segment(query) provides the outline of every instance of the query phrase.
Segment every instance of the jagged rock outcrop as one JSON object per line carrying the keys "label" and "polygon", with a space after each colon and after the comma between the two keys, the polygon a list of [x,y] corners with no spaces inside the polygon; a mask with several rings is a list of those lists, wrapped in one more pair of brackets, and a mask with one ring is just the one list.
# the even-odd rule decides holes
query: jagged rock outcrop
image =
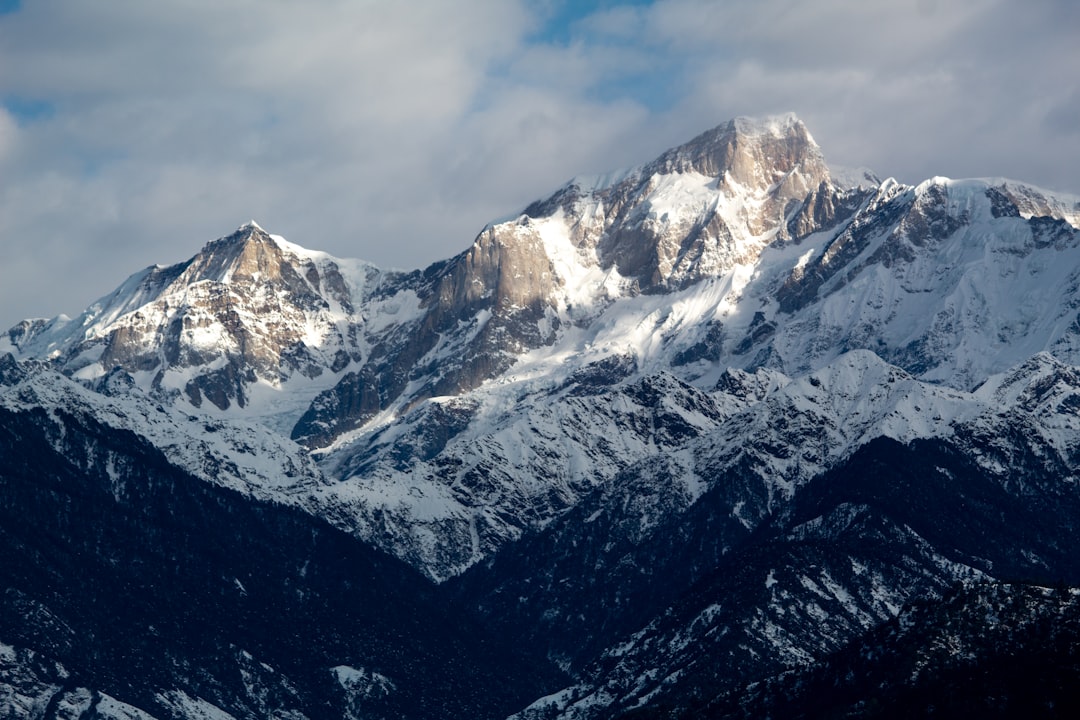
{"label": "jagged rock outcrop", "polygon": [[[125,284],[87,309],[79,318],[21,327],[9,335],[13,345],[24,354],[43,356],[67,372],[90,382],[118,367],[140,379],[140,384],[164,399],[181,398],[193,408],[212,407],[222,411],[248,406],[259,382],[278,387],[293,379],[317,385],[323,375],[335,374],[362,357],[355,331],[354,299],[342,268],[332,259],[274,238],[251,222],[230,235],[212,242],[189,261],[168,267],[151,267],[131,277]],[[373,269],[359,265],[348,269],[365,280],[376,273]]]}
{"label": "jagged rock outcrop", "polygon": [[447,262],[434,265],[422,274],[413,274],[381,296],[387,300],[413,302],[414,314],[382,332],[368,335],[372,346],[364,368],[349,373],[334,387],[318,395],[292,431],[293,438],[319,447],[343,433],[360,427],[376,415],[397,403],[407,409],[430,397],[463,394],[508,368],[522,352],[551,343],[560,322],[552,312],[556,290],[560,285],[538,233],[527,221],[490,227],[479,235],[469,250]]}
{"label": "jagged rock outcrop", "polygon": [[601,267],[615,267],[622,276],[633,279],[639,291],[652,292],[675,289],[721,273],[740,263],[753,262],[766,244],[794,240],[827,227],[854,210],[865,190],[833,183],[820,150],[799,118],[791,115],[761,120],[738,118],[709,131],[622,177],[574,181],[548,200],[529,206],[526,215],[545,218],[561,210],[567,217],[574,246],[594,252]]}

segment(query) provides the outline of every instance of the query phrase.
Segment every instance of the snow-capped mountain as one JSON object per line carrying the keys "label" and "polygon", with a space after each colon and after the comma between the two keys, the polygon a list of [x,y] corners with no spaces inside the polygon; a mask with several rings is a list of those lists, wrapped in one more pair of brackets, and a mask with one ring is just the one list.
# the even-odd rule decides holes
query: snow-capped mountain
{"label": "snow-capped mountain", "polygon": [[1012,182],[931,180],[915,187],[833,175],[802,121],[790,116],[728,122],[636,169],[605,177],[574,180],[512,221],[489,226],[462,255],[413,273],[392,273],[302,249],[249,223],[179,265],[146,269],[74,320],[28,321],[10,330],[4,344],[20,357],[35,357],[90,383],[120,367],[146,392],[176,407],[257,421],[315,449],[335,485],[324,492],[337,520],[439,578],[454,574],[528,529],[541,526],[625,467],[657,450],[650,433],[605,433],[612,412],[575,409],[615,399],[606,394],[561,401],[574,381],[597,373],[618,389],[660,374],[710,394],[726,369],[768,369],[793,377],[822,368],[850,349],[866,349],[922,379],[965,390],[1043,350],[1071,364],[1080,360],[1080,250],[1078,201]]}
{"label": "snow-capped mountain", "polygon": [[362,355],[355,329],[363,323],[354,310],[368,283],[378,278],[378,271],[360,262],[346,262],[306,250],[268,234],[252,221],[226,237],[207,244],[193,259],[169,267],[155,266],[134,274],[119,288],[95,303],[74,320],[62,316],[49,321],[25,321],[8,332],[8,343],[22,356],[44,359],[75,378],[93,383],[118,367],[131,375],[136,385],[168,402],[218,415],[237,410],[287,433],[314,393],[334,382],[336,374]]}
{"label": "snow-capped mountain", "polygon": [[[122,476],[126,460],[67,442],[67,421],[137,437],[187,475],[238,494],[232,503],[269,503],[326,523],[413,566],[481,622],[557,664],[549,696],[518,706],[522,717],[613,717],[663,704],[684,709],[779,671],[818,663],[897,615],[907,602],[938,596],[954,583],[999,579],[1080,582],[1069,544],[1080,508],[1080,200],[1009,180],[933,178],[914,187],[829,165],[801,120],[789,115],[727,122],[639,167],[600,177],[576,178],[510,220],[485,227],[465,252],[420,271],[387,271],[302,248],[249,222],[180,264],[144,269],[74,319],[27,320],[0,336],[0,410],[15,418],[58,410],[66,420],[35,425],[49,448],[84,473]],[[348,678],[392,677],[368,664]],[[0,634],[13,653],[42,652]],[[119,705],[133,700],[100,685]]]}

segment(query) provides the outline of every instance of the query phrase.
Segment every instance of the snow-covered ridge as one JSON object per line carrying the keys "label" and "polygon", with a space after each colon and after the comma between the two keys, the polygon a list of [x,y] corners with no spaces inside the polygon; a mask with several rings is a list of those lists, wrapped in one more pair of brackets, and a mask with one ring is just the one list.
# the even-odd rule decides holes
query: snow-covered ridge
{"label": "snow-covered ridge", "polygon": [[[106,394],[92,391],[54,371],[17,363],[8,355],[0,358],[0,407],[19,413],[41,411],[51,416],[63,413],[91,419],[114,429],[125,430],[144,438],[164,453],[170,462],[209,483],[223,486],[256,497],[310,508],[310,498],[317,488],[327,482],[319,468],[302,448],[260,425],[244,421],[211,419],[164,407],[148,397],[123,374],[114,375],[102,387]],[[56,420],[54,440],[62,445],[64,439],[62,422]],[[71,458],[75,463],[92,461],[93,457]]]}
{"label": "snow-covered ridge", "polygon": [[[554,520],[589,493],[600,488],[617,507],[632,502],[632,486],[620,487],[620,480],[654,472],[648,468],[657,457],[669,458],[666,473],[675,472],[684,503],[691,503],[735,466],[754,468],[770,501],[758,508],[733,508],[742,522],[753,524],[785,504],[801,486],[829,470],[878,437],[906,444],[919,439],[952,438],[958,433],[988,435],[1021,421],[1065,460],[1076,454],[1080,428],[1068,407],[1080,400],[1080,379],[1061,381],[1051,409],[1031,407],[1028,395],[1047,375],[1041,367],[1021,366],[1011,373],[1013,385],[1027,389],[1004,398],[987,387],[974,394],[925,383],[867,351],[853,351],[814,373],[792,380],[763,369],[752,375],[735,371],[712,391],[697,389],[666,373],[645,373],[631,356],[613,357],[565,374],[554,386],[535,380],[488,385],[464,398],[431,400],[378,432],[338,446],[323,458],[324,467],[341,481],[320,491],[324,504],[358,518],[360,535],[387,538],[388,548],[440,579],[470,566],[507,543]],[[998,459],[980,454],[976,459],[996,471]],[[1077,372],[1057,363],[1066,379]]]}
{"label": "snow-covered ridge", "polygon": [[[531,528],[541,526],[620,473],[666,452],[684,472],[688,498],[700,491],[701,463],[723,463],[729,449],[747,446],[734,415],[769,436],[773,416],[788,413],[806,423],[803,436],[776,434],[776,444],[807,443],[807,453],[784,458],[763,450],[752,460],[773,476],[778,497],[875,435],[908,441],[950,431],[984,401],[967,391],[1044,351],[1069,367],[1080,363],[1080,236],[1073,224],[1077,200],[1009,181],[931,179],[914,187],[829,167],[808,130],[794,115],[729,121],[633,169],[571,182],[509,221],[488,225],[462,254],[420,272],[393,273],[303,248],[248,222],[181,264],[146,268],[73,320],[27,321],[0,337],[0,350],[42,361],[98,391],[119,367],[152,400],[208,422],[243,419],[314,448],[326,474],[340,484],[319,491],[339,524],[380,542],[437,578],[458,572]],[[754,393],[724,391],[741,383]]]}
{"label": "snow-covered ridge", "polygon": [[257,418],[276,430],[287,432],[315,395],[335,383],[344,368],[364,355],[354,329],[364,322],[359,310],[381,278],[378,269],[359,261],[346,261],[301,247],[264,231],[253,221],[212,242],[190,260],[169,267],[155,266],[132,275],[121,287],[93,304],[75,320],[27,324],[6,334],[0,345],[19,356],[47,359],[61,369],[91,384],[118,365],[128,371],[145,391],[168,402],[217,415]]}
{"label": "snow-covered ridge", "polygon": [[1016,203],[1020,216],[1026,219],[1034,217],[1051,217],[1064,220],[1075,228],[1080,228],[1080,195],[1049,190],[1016,180],[1004,178],[983,178],[982,181],[994,188],[998,188]]}

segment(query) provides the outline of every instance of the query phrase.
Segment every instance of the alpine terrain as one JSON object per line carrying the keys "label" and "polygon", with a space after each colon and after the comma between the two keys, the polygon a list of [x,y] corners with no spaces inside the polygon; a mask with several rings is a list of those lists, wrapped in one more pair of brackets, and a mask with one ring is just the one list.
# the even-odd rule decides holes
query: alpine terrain
{"label": "alpine terrain", "polygon": [[727,122],[633,169],[571,181],[507,221],[486,226],[463,253],[420,270],[392,271],[302,248],[249,222],[179,264],[143,269],[76,317],[24,320],[0,337],[0,707],[2,717],[167,720],[274,718],[476,718],[555,719],[745,717],[1076,716],[1080,705],[1080,318],[1080,199],[1009,180],[932,178],[915,186],[829,165],[801,120],[787,115]]}

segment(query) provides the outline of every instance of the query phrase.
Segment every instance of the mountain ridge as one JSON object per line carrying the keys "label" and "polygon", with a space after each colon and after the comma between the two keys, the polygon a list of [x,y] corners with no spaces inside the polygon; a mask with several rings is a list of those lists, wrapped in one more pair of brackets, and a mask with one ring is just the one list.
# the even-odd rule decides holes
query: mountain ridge
{"label": "mountain ridge", "polygon": [[[506,521],[509,502],[447,494],[448,481],[406,477],[396,460],[377,461],[390,427],[397,438],[414,428],[438,440],[418,453],[432,460],[463,431],[524,398],[537,398],[581,373],[644,378],[662,370],[701,390],[711,391],[725,367],[772,370],[793,378],[814,372],[854,349],[867,349],[920,378],[967,390],[1040,350],[1080,362],[1080,315],[1067,315],[1080,301],[1080,234],[1067,222],[1069,202],[1014,183],[933,179],[912,187],[887,179],[874,188],[834,183],[823,155],[803,123],[792,114],[756,120],[741,118],[719,125],[637,169],[588,185],[574,180],[512,221],[485,227],[468,250],[421,271],[392,273],[302,248],[263,231],[254,221],[211,243],[187,262],[142,270],[75,320],[16,326],[0,342],[19,357],[36,357],[93,387],[119,367],[148,395],[183,409],[257,421],[313,449],[345,498],[341,511],[355,513],[358,532],[396,537],[421,505],[425,516],[473,548],[467,556],[476,561],[476,522],[509,541],[592,486],[588,461],[550,488],[524,490],[525,507],[552,491],[537,518]],[[413,508],[386,503],[410,486],[429,495]],[[439,578],[450,568],[435,569],[411,541],[397,548]],[[493,469],[505,466],[505,448],[492,457]]]}
{"label": "mountain ridge", "polygon": [[[217,503],[242,515],[261,502],[316,521],[425,575],[435,597],[553,664],[551,695],[522,702],[517,718],[605,718],[664,707],[677,714],[760,680],[815,666],[897,616],[910,601],[935,602],[958,583],[1022,580],[1080,585],[1080,570],[1069,551],[1080,499],[1080,199],[1007,180],[931,178],[915,186],[830,167],[804,124],[793,114],[725,122],[635,168],[603,177],[574,179],[509,220],[486,225],[463,252],[419,270],[391,271],[305,249],[248,222],[179,264],[142,269],[75,319],[27,320],[0,336],[0,412],[35,422],[3,436],[15,458],[23,436],[64,455],[66,483],[85,472],[106,487],[129,462],[85,443],[72,450],[56,427],[92,426],[103,447],[154,448],[178,473],[234,494]],[[166,673],[155,709],[184,720],[198,716],[187,681]],[[374,692],[349,712],[385,708],[379,667],[352,659],[338,675]],[[0,655],[33,659],[43,650],[0,634]],[[123,703],[115,688],[85,686]],[[256,708],[239,689],[235,707]]]}
{"label": "mountain ridge", "polygon": [[[415,462],[443,461],[446,449],[492,419],[512,428],[550,389],[593,372],[605,385],[666,371],[697,389],[712,392],[726,367],[798,377],[827,366],[850,350],[863,348],[923,379],[966,391],[1038,351],[1050,351],[1073,363],[1080,361],[1080,318],[1067,315],[1080,301],[1080,234],[1067,222],[1069,202],[1021,185],[935,178],[913,187],[885,179],[875,188],[837,184],[808,130],[795,115],[729,121],[629,172],[590,184],[572,181],[516,219],[484,228],[468,250],[421,271],[393,273],[301,248],[250,223],[211,243],[186,263],[145,269],[74,321],[12,328],[0,342],[21,357],[36,357],[93,386],[118,368],[149,395],[179,408],[259,422],[311,448],[337,486],[331,502],[356,533],[382,541],[436,577],[447,577],[570,506],[599,478],[610,478],[628,459],[597,475],[593,461],[574,460],[576,469],[540,484],[515,480],[522,472],[545,478],[551,472],[510,461],[510,444],[497,442],[484,475],[518,467],[501,481],[512,493],[451,490],[451,478],[470,471],[426,470],[417,477]],[[540,447],[545,436],[522,428],[521,447]],[[442,561],[421,549],[433,527]],[[651,440],[637,450],[621,449],[614,458],[651,453]],[[498,410],[524,402],[517,415]],[[418,453],[402,465],[404,446]],[[433,440],[406,440],[417,432]]]}

